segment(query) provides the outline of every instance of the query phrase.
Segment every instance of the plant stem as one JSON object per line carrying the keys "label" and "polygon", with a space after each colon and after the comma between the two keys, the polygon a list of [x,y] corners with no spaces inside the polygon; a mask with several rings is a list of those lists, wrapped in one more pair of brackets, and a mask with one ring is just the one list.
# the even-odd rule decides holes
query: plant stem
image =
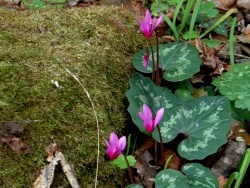
{"label": "plant stem", "polygon": [[160,86],[161,84],[160,74],[158,73],[160,73],[159,64],[159,44],[157,32],[155,32],[156,40],[156,51],[157,55],[156,64],[156,83],[155,81],[156,85]]}
{"label": "plant stem", "polygon": [[157,126],[157,128],[160,140],[161,149],[161,153],[162,167],[164,169],[165,162],[164,151],[163,143],[161,134],[159,126]]}
{"label": "plant stem", "polygon": [[154,150],[155,152],[154,156],[155,162],[155,166],[157,166],[158,162],[158,156],[157,158],[158,154],[158,146],[157,148],[158,143],[155,139],[155,144],[154,148],[155,146]]}
{"label": "plant stem", "polygon": [[153,48],[150,40],[149,44],[151,49],[152,59],[152,70],[153,68],[152,73],[152,80],[155,84],[155,64],[154,55]]}
{"label": "plant stem", "polygon": [[234,65],[234,42],[235,40],[234,35],[234,31],[236,24],[236,18],[237,20],[236,16],[233,20],[233,22],[231,26],[229,41],[229,45],[230,57],[230,64],[233,65]]}
{"label": "plant stem", "polygon": [[129,172],[130,183],[134,183],[132,175],[132,170],[127,159],[125,154],[123,153],[122,153],[126,162],[127,166],[128,174]]}

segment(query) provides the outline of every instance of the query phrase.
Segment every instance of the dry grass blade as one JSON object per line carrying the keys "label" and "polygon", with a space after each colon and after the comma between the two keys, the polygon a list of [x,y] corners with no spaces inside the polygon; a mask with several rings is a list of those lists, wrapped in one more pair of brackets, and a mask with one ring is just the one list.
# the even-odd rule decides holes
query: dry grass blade
{"label": "dry grass blade", "polygon": [[77,76],[70,71],[70,70],[63,66],[66,71],[77,81],[84,90],[84,91],[86,94],[91,104],[94,114],[96,122],[97,128],[97,151],[98,149],[97,154],[97,160],[96,169],[95,184],[95,188],[97,187],[98,172],[99,168],[99,164],[100,148],[100,135],[99,124],[98,120],[97,115],[94,104],[89,94],[89,93],[80,81]]}

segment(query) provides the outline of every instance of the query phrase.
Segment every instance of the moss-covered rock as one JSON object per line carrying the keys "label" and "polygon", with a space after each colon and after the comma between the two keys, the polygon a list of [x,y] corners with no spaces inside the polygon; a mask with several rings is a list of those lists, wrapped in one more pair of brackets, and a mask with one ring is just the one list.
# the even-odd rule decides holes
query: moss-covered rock
{"label": "moss-covered rock", "polygon": [[[46,162],[46,156],[45,149],[50,143],[52,136],[59,145],[65,156],[74,169],[82,187],[93,187],[96,167],[97,145],[97,129],[94,114],[89,100],[83,89],[70,74],[65,71],[64,66],[78,76],[80,80],[88,91],[95,105],[100,126],[100,170],[98,176],[98,187],[118,187],[122,182],[124,173],[111,165],[105,154],[104,140],[108,138],[111,131],[120,132],[124,126],[128,116],[125,103],[126,99],[124,94],[129,86],[129,78],[134,71],[131,64],[131,55],[143,45],[143,40],[138,31],[138,26],[132,13],[124,9],[115,7],[97,7],[88,8],[58,9],[43,9],[32,11],[12,11],[0,8],[0,121],[14,121],[21,122],[27,120],[38,120],[28,124],[19,136],[24,142],[32,147],[30,154],[26,155],[17,154],[6,145],[0,144],[0,184],[2,188],[11,188],[31,187]],[[68,187],[69,185],[60,168],[56,173],[54,182],[52,187]],[[58,81],[62,88],[58,89],[50,80]]]}

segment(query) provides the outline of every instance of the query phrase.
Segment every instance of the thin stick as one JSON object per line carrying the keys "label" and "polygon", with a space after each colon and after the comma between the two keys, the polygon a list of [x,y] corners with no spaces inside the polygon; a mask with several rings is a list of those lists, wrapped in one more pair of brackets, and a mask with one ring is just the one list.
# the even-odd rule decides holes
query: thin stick
{"label": "thin stick", "polygon": [[60,158],[59,163],[60,163],[65,174],[72,188],[80,188],[80,186],[77,180],[71,167],[62,153],[63,152],[59,152],[55,154],[57,155],[56,156],[58,155]]}
{"label": "thin stick", "polygon": [[86,94],[90,102],[91,103],[95,118],[97,127],[97,150],[98,148],[97,155],[97,161],[96,170],[95,181],[95,185],[94,187],[96,188],[97,186],[98,172],[99,168],[99,164],[100,148],[100,135],[99,124],[98,120],[97,115],[94,104],[88,92],[83,85],[79,80],[77,76],[70,71],[65,67],[62,65],[67,72],[79,83],[84,90],[84,91]]}

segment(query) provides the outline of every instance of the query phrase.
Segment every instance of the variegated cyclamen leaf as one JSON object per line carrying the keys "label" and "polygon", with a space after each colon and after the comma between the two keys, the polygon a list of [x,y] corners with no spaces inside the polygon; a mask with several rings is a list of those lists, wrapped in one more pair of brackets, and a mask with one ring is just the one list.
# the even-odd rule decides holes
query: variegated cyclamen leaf
{"label": "variegated cyclamen leaf", "polygon": [[219,186],[217,178],[215,176],[210,169],[198,163],[187,163],[189,164],[185,164],[182,168],[182,172],[187,176],[188,180],[188,184],[189,184],[191,188],[218,188]]}
{"label": "variegated cyclamen leaf", "polygon": [[[198,50],[191,44],[185,42],[176,43],[162,44],[159,45],[159,66],[163,71],[163,78],[169,81],[181,81],[192,77],[196,73],[200,70],[200,66],[202,62],[199,56]],[[141,72],[146,73],[151,73],[153,69],[152,66],[152,56],[151,49],[148,49],[150,55],[149,59],[149,63],[147,68],[144,67],[143,57],[145,53],[145,49],[142,50],[134,54],[133,59],[133,64],[135,68]],[[155,63],[157,58],[156,51],[156,47],[153,47],[154,57]]]}
{"label": "variegated cyclamen leaf", "polygon": [[[163,141],[164,143],[172,141],[178,134],[183,134],[185,138],[183,140],[178,147],[178,152],[180,156],[189,160],[198,159],[202,159],[211,154],[215,153],[219,147],[227,142],[226,135],[232,123],[233,119],[230,114],[231,110],[230,104],[228,100],[224,97],[220,96],[206,96],[197,99],[193,99],[184,103],[178,106],[174,106],[164,112],[164,116],[160,124],[159,124]],[[160,140],[158,133],[155,130],[152,134],[153,138],[159,142]]]}
{"label": "variegated cyclamen leaf", "polygon": [[179,171],[171,169],[161,170],[156,176],[155,181],[155,188],[190,188],[190,186],[188,184],[188,178]]}
{"label": "variegated cyclamen leaf", "polygon": [[145,129],[143,126],[143,122],[138,115],[138,112],[142,111],[142,108],[143,104],[147,104],[150,108],[152,110],[153,116],[155,116],[157,111],[161,108],[165,108],[165,111],[170,108],[174,106],[182,103],[183,101],[177,97],[167,89],[165,88],[156,86],[151,80],[151,79],[145,77],[138,73],[136,73],[131,77],[130,81],[130,85],[131,89],[126,92],[126,95],[129,101],[129,105],[128,110],[131,116],[133,121],[138,127],[142,132],[146,133]]}
{"label": "variegated cyclamen leaf", "polygon": [[235,100],[235,107],[243,109],[248,109],[250,112],[250,99],[249,101],[250,95],[250,62],[248,63],[242,63],[233,65],[231,69],[226,73],[225,73],[221,76],[216,78],[213,82],[212,84],[218,87],[221,94],[225,95],[229,100]]}
{"label": "variegated cyclamen leaf", "polygon": [[182,173],[178,171],[171,169],[167,169],[159,172],[156,177],[155,182],[156,188],[166,188],[164,187],[171,188],[218,188],[219,186],[217,178],[213,175],[210,169],[201,165],[202,164],[194,163],[187,163],[189,164],[185,164],[182,168]]}
{"label": "variegated cyclamen leaf", "polygon": [[141,185],[137,184],[131,184],[125,187],[126,188],[145,188]]}

